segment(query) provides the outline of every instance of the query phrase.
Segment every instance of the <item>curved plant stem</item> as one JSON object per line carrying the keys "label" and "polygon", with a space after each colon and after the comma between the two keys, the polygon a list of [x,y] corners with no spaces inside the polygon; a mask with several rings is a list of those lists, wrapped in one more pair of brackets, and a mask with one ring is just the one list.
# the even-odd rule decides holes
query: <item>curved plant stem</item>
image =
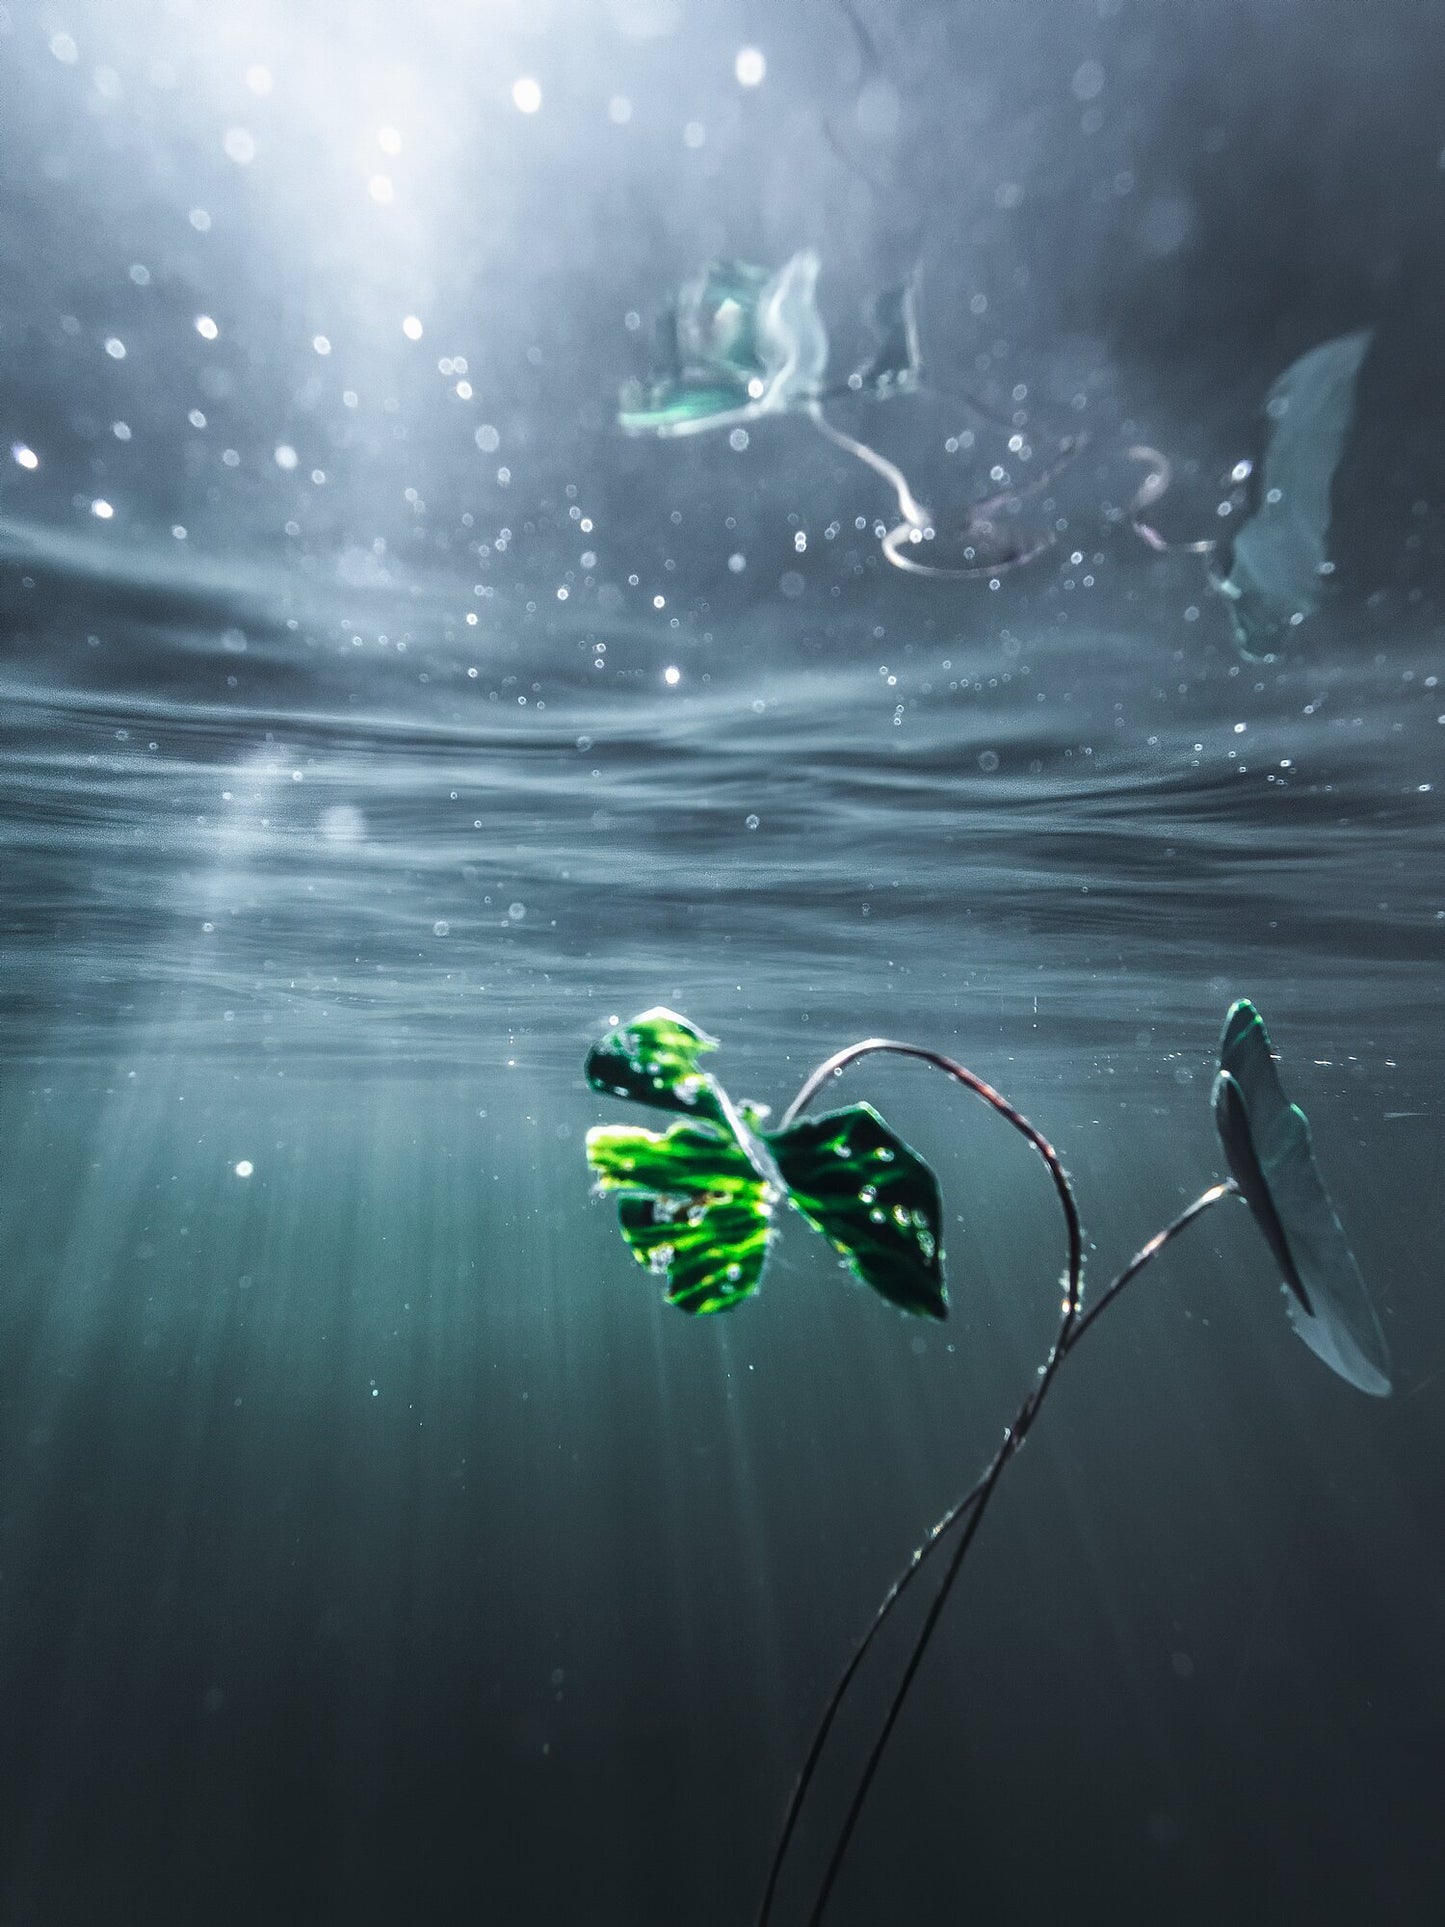
{"label": "curved plant stem", "polygon": [[[893,488],[900,518],[885,534],[880,545],[888,562],[901,571],[937,580],[962,580],[995,575],[1031,562],[1053,543],[1051,532],[990,561],[957,566],[923,563],[912,556],[910,547],[931,532],[931,514],[915,497],[902,470],[870,445],[838,429],[823,415],[821,401],[813,400],[802,411],[823,437],[873,470]],[[1025,485],[975,504],[969,509],[962,536],[980,541],[998,533],[991,516],[1007,503],[1019,503],[1043,489],[1073,460],[1083,444],[1082,439],[1066,447],[1059,461]]]}
{"label": "curved plant stem", "polygon": [[756,1927],[767,1927],[787,1853],[809,1790],[823,1754],[829,1734],[853,1680],[871,1646],[897,1602],[927,1560],[962,1515],[977,1500],[982,1486],[982,1479],[937,1522],[894,1581],[836,1683],[817,1726],[806,1757],[792,1788],[756,1921]]}
{"label": "curved plant stem", "polygon": [[[915,1058],[940,1069],[990,1105],[1028,1141],[1048,1169],[1065,1218],[1067,1253],[1060,1331],[1035,1397],[1060,1357],[1062,1340],[1081,1310],[1082,1229],[1071,1185],[1056,1151],[1030,1121],[984,1079],[941,1053],[890,1039],[874,1038],[855,1044],[827,1059],[811,1073],[781,1118],[779,1129],[787,1129],[835,1075],[864,1055],[883,1053]],[[785,1854],[838,1709],[871,1641],[931,1550],[970,1507],[975,1510],[962,1538],[966,1549],[998,1471],[992,1466],[976,1486],[944,1516],[895,1583],[833,1693],[790,1801],[758,1917],[758,1927],[767,1927]],[[873,1776],[961,1556],[957,1552],[916,1647],[899,1694],[873,1752],[833,1858],[815,1917],[819,1919]]]}
{"label": "curved plant stem", "polygon": [[820,433],[833,444],[874,470],[894,491],[903,527],[921,530],[930,523],[929,511],[917,501],[905,476],[897,466],[868,445],[838,429],[826,419],[819,404],[813,403],[807,407],[806,413]]}
{"label": "curved plant stem", "polygon": [[1128,459],[1145,463],[1148,469],[1144,480],[1125,510],[1134,533],[1157,553],[1212,554],[1219,544],[1214,538],[1186,541],[1166,539],[1152,524],[1143,521],[1143,512],[1161,499],[1168,489],[1172,479],[1172,466],[1167,457],[1155,448],[1143,444],[1130,447],[1127,452]]}
{"label": "curved plant stem", "polygon": [[988,1103],[1029,1142],[1048,1168],[1065,1218],[1067,1235],[1067,1256],[1064,1288],[1063,1313],[1066,1323],[1079,1315],[1082,1269],[1082,1230],[1072,1187],[1057,1152],[1037,1128],[991,1085],[961,1064],[929,1048],[883,1038],[870,1038],[847,1047],[823,1062],[809,1075],[781,1118],[779,1130],[786,1130],[836,1074],[865,1055],[883,1053],[917,1059],[941,1070]]}
{"label": "curved plant stem", "polygon": [[1071,1348],[1131,1280],[1179,1234],[1207,1210],[1227,1196],[1240,1195],[1236,1180],[1229,1178],[1209,1187],[1173,1220],[1150,1239],[1109,1285],[1096,1301],[1082,1312],[1070,1336],[1067,1349]]}
{"label": "curved plant stem", "polygon": [[873,1052],[891,1052],[935,1064],[986,1101],[1024,1135],[1042,1157],[1055,1184],[1067,1222],[1069,1253],[1060,1328],[1040,1376],[980,1480],[932,1529],[889,1590],[831,1694],[790,1798],[757,1919],[758,1927],[767,1927],[786,1854],[840,1706],[867,1652],[896,1603],[931,1554],[967,1514],[947,1570],[916,1639],[904,1673],[854,1793],[810,1917],[810,1927],[819,1926],[873,1780],[943,1607],[1002,1471],[1026,1437],[1062,1360],[1081,1334],[1147,1263],[1203,1212],[1238,1189],[1231,1180],[1212,1186],[1142,1248],[1086,1313],[1081,1300],[1082,1243],[1078,1215],[1070,1183],[1053,1148],[1022,1114],[981,1078],[937,1052],[889,1040],[871,1039],[840,1052],[813,1071],[784,1115],[783,1127],[790,1125],[829,1079],[857,1057]]}

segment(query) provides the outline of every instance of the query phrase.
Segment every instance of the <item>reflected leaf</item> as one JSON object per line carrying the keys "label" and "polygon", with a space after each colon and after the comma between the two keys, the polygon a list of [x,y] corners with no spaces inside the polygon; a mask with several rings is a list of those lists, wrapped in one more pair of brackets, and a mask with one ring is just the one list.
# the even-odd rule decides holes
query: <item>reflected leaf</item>
{"label": "reflected leaf", "polygon": [[624,389],[618,420],[624,431],[674,437],[724,428],[815,401],[821,393],[829,340],[815,299],[819,260],[812,250],[802,250],[775,272],[753,264],[731,261],[711,263],[681,286],[664,325],[657,370],[649,382]]}
{"label": "reflected leaf", "polygon": [[1325,342],[1298,359],[1274,382],[1265,409],[1270,422],[1265,456],[1255,480],[1256,499],[1226,558],[1222,558],[1213,575],[1214,585],[1228,599],[1236,643],[1246,657],[1267,657],[1288,635],[1295,622],[1319,608],[1328,574],[1327,536],[1331,517],[1331,488],[1353,412],[1356,380],[1372,336],[1366,330]]}
{"label": "reflected leaf", "polygon": [[798,1211],[836,1247],[856,1276],[905,1312],[942,1319],[948,1315],[943,1273],[940,1191],[934,1173],[868,1104],[860,1104],[814,1118],[806,1118],[766,1139]]}
{"label": "reflected leaf", "polygon": [[619,1224],[636,1259],[665,1280],[666,1301],[693,1315],[727,1310],[758,1288],[772,1233],[770,1222],[776,1194],[735,1138],[709,1126],[678,1123],[661,1133],[631,1126],[602,1126],[588,1132],[586,1155],[602,1190],[619,1193]]}
{"label": "reflected leaf", "polygon": [[1219,1049],[1219,1071],[1213,1090],[1214,1115],[1229,1168],[1283,1274],[1290,1320],[1307,1345],[1332,1369],[1364,1392],[1385,1396],[1391,1389],[1389,1357],[1385,1339],[1355,1258],[1314,1161],[1306,1115],[1284,1095],[1262,1018],[1249,1000],[1239,1000],[1228,1013]]}
{"label": "reflected leaf", "polygon": [[697,1063],[701,1054],[716,1048],[716,1041],[667,1008],[657,1006],[609,1032],[589,1051],[585,1064],[586,1081],[597,1091],[728,1125],[725,1108],[712,1078]]}
{"label": "reflected leaf", "polygon": [[847,387],[850,391],[879,396],[916,392],[921,383],[922,370],[914,285],[911,281],[883,291],[874,301],[870,317],[878,343],[875,349],[849,377]]}

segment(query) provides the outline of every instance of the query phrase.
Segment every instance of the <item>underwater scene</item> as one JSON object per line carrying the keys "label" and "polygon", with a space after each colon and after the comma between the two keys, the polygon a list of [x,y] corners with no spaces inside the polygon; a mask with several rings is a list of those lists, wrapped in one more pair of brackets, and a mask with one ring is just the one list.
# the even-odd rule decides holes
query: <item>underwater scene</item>
{"label": "underwater scene", "polygon": [[1445,1908],[1445,0],[271,0],[6,0],[0,19],[0,1926],[932,1927],[954,1922],[1411,1927]]}

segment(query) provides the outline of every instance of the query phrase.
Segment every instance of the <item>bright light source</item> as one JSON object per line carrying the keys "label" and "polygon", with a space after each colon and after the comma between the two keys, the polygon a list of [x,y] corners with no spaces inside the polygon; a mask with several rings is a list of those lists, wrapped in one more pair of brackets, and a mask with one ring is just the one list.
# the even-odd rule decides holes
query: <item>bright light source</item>
{"label": "bright light source", "polygon": [[417,341],[421,339],[423,334],[423,325],[420,319],[414,315],[406,315],[401,324],[404,335],[411,341]]}
{"label": "bright light source", "polygon": [[738,83],[745,87],[756,87],[764,80],[768,68],[762,51],[752,47],[745,47],[738,52],[735,62],[735,73]]}
{"label": "bright light source", "polygon": [[539,84],[533,77],[521,76],[512,84],[512,99],[518,111],[529,115],[538,112],[542,103],[542,92]]}
{"label": "bright light source", "polygon": [[248,1178],[253,1175],[254,1165],[250,1159],[242,1159],[235,1164],[234,1169],[235,1175],[240,1178]]}
{"label": "bright light source", "polygon": [[681,670],[676,665],[668,665],[664,671],[664,681],[670,686],[675,686],[680,682]]}
{"label": "bright light source", "polygon": [[91,511],[93,515],[102,520],[110,520],[114,514],[113,506],[107,501],[101,498],[97,498],[91,502]]}
{"label": "bright light source", "polygon": [[15,462],[24,469],[31,470],[37,469],[39,465],[39,458],[35,451],[27,445],[17,442],[12,447],[12,455]]}
{"label": "bright light source", "polygon": [[284,443],[276,446],[274,453],[274,459],[278,467],[286,471],[292,471],[297,467],[298,461],[297,451],[290,445]]}
{"label": "bright light source", "polygon": [[196,317],[194,325],[197,333],[205,340],[212,341],[218,337],[219,330],[217,324],[213,318],[207,315],[201,315]]}

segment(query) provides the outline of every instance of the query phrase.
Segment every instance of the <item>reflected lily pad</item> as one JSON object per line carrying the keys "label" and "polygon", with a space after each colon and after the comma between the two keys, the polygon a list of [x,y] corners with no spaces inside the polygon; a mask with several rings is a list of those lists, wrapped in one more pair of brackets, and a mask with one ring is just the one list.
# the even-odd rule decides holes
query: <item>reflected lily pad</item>
{"label": "reflected lily pad", "polygon": [[1353,413],[1356,380],[1372,336],[1364,331],[1325,342],[1296,360],[1272,385],[1266,406],[1269,428],[1265,455],[1254,480],[1255,498],[1229,552],[1218,560],[1212,575],[1215,587],[1227,598],[1237,646],[1248,658],[1267,658],[1301,620],[1319,608],[1330,568],[1326,544],[1331,515],[1331,489]]}
{"label": "reflected lily pad", "polygon": [[904,1311],[943,1320],[947,1315],[941,1234],[941,1198],[936,1176],[917,1154],[893,1132],[870,1105],[860,1104],[799,1122],[766,1138],[795,1207],[839,1252],[857,1277]]}
{"label": "reflected lily pad", "polygon": [[1291,1322],[1306,1344],[1334,1371],[1366,1393],[1385,1396],[1391,1388],[1388,1348],[1357,1263],[1314,1161],[1308,1118],[1284,1094],[1263,1022],[1251,1002],[1240,999],[1228,1013],[1219,1049],[1219,1071],[1213,1090],[1214,1115],[1229,1168],[1282,1272]]}

